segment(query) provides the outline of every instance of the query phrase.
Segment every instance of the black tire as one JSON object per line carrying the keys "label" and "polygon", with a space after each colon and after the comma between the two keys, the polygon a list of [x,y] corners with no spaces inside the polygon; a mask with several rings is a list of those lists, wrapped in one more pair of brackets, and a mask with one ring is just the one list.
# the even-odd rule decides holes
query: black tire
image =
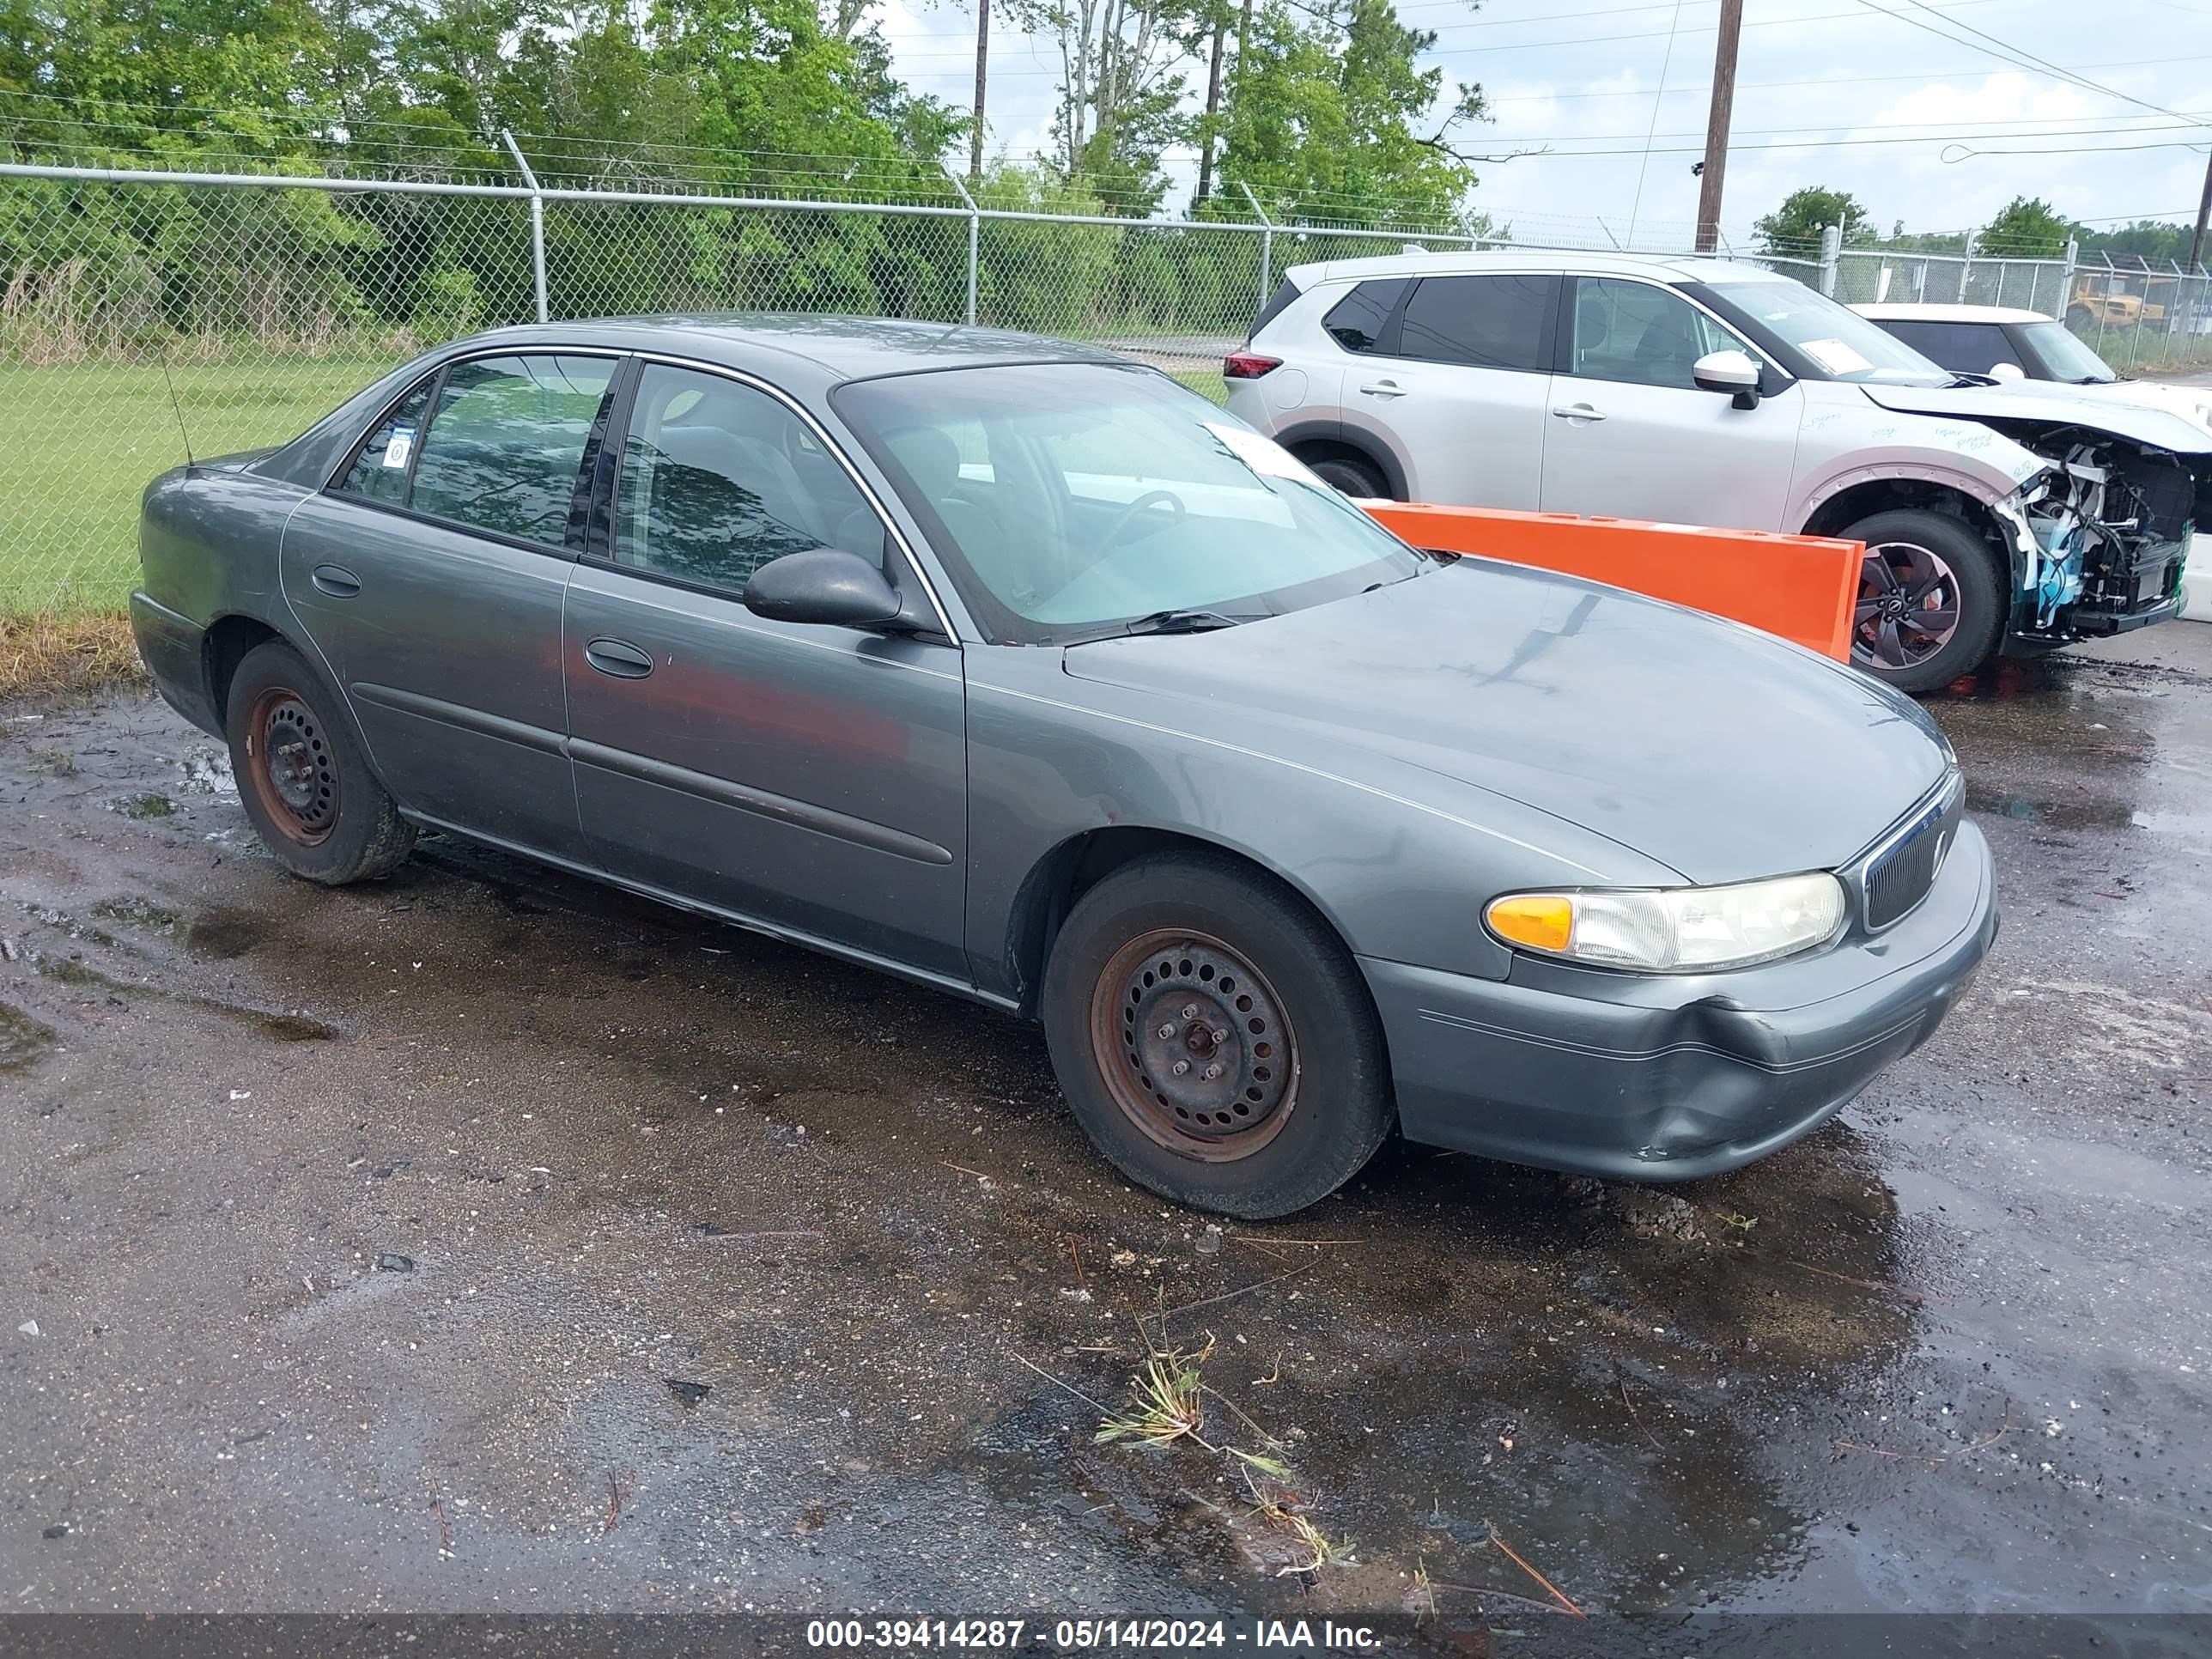
{"label": "black tire", "polygon": [[[1181,1203],[1248,1220],[1281,1217],[1309,1206],[1340,1187],[1367,1163],[1395,1118],[1384,1036],[1363,979],[1340,939],[1302,903],[1227,855],[1157,854],[1121,866],[1082,896],[1057,935],[1042,988],[1042,1013],[1054,1068],[1077,1119],[1095,1145],[1134,1183]],[[1193,1067],[1182,1082],[1167,1079],[1167,1055]],[[1207,1082],[1207,1065],[1218,1066],[1221,1081]],[[1218,1118],[1209,1131],[1194,1120]]]}
{"label": "black tire", "polygon": [[2077,333],[2091,329],[2094,319],[2090,308],[2085,305],[2077,304],[2068,307],[2064,319],[2067,326]]}
{"label": "black tire", "polygon": [[[1844,538],[1866,543],[1868,553],[1856,601],[1852,641],[1852,665],[1899,690],[1915,695],[1932,691],[1983,667],[1997,648],[2006,622],[2005,599],[1994,552],[1988,542],[1950,514],[1921,509],[1896,509],[1873,514],[1841,532]],[[1938,644],[1917,619],[1946,614],[1941,601],[1948,594],[1956,619]],[[1936,588],[1916,597],[1916,576],[1941,572]],[[1893,585],[1882,586],[1885,569]]]}
{"label": "black tire", "polygon": [[1390,490],[1377,470],[1366,461],[1340,454],[1333,454],[1306,460],[1308,467],[1324,482],[1350,497],[1359,499],[1392,499]]}
{"label": "black tire", "polygon": [[340,885],[386,874],[409,856],[416,834],[373,774],[357,740],[321,679],[291,645],[272,640],[254,648],[240,661],[230,684],[226,711],[226,732],[241,801],[259,837],[280,865],[295,875],[325,885]]}

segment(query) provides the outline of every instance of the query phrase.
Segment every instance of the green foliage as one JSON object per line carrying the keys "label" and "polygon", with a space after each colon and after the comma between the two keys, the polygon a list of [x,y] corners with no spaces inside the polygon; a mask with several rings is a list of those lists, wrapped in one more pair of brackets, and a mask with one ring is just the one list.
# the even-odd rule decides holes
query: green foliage
{"label": "green foliage", "polygon": [[2059,215],[2051,204],[2040,198],[2016,197],[1984,227],[1980,234],[1981,246],[1992,252],[2018,258],[2054,258],[2062,256],[2066,242],[2075,234],[2076,226]]}
{"label": "green foliage", "polygon": [[1757,247],[1765,252],[1803,257],[1818,247],[1827,227],[1842,225],[1844,246],[1869,246],[1881,240],[1865,208],[1847,191],[1808,185],[1792,191],[1777,209],[1756,220],[1753,227]]}
{"label": "green foliage", "polygon": [[[1273,1],[1255,16],[1244,58],[1237,64],[1220,170],[1231,201],[1247,185],[1278,215],[1350,225],[1438,228],[1452,224],[1460,199],[1476,183],[1473,165],[1450,142],[1456,125],[1484,118],[1480,91],[1471,88],[1437,119],[1443,71],[1417,67],[1417,56],[1434,43],[1435,34],[1403,26],[1391,0],[1345,0],[1318,12]],[[1438,130],[1424,137],[1418,126],[1431,120]]]}

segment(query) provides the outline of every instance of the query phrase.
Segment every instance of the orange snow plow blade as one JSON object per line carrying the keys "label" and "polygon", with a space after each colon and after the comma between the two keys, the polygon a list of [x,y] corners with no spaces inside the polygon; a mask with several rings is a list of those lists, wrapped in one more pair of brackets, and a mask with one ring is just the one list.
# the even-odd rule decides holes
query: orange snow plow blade
{"label": "orange snow plow blade", "polygon": [[1863,544],[1834,538],[1545,513],[1373,501],[1362,504],[1382,525],[1413,546],[1528,565],[1601,582],[1735,620],[1847,662]]}

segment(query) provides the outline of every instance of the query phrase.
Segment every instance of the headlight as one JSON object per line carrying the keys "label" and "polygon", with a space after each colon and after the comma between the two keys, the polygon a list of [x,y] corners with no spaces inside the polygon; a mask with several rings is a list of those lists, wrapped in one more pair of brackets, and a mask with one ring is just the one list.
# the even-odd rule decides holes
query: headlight
{"label": "headlight", "polygon": [[1832,874],[1815,872],[1728,885],[1654,890],[1572,890],[1503,896],[1487,905],[1485,921],[1497,938],[1518,948],[1589,964],[1650,971],[1689,971],[1736,968],[1786,957],[1824,943],[1836,933],[1845,913],[1843,890]]}

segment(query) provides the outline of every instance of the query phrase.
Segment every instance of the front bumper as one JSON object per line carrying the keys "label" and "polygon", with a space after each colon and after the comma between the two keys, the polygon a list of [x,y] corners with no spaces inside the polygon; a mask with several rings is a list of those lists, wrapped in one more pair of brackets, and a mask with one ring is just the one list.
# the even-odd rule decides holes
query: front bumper
{"label": "front bumper", "polygon": [[1854,937],[1814,956],[1725,974],[1686,976],[1624,975],[1519,957],[1506,981],[1487,981],[1360,957],[1389,1039],[1402,1130],[1408,1139],[1517,1163],[1610,1178],[1671,1182],[1713,1176],[1762,1158],[1819,1126],[1933,1031],[1994,941],[1998,926],[1990,852],[1978,829],[1967,822],[1924,901],[1895,926],[1875,938]]}

